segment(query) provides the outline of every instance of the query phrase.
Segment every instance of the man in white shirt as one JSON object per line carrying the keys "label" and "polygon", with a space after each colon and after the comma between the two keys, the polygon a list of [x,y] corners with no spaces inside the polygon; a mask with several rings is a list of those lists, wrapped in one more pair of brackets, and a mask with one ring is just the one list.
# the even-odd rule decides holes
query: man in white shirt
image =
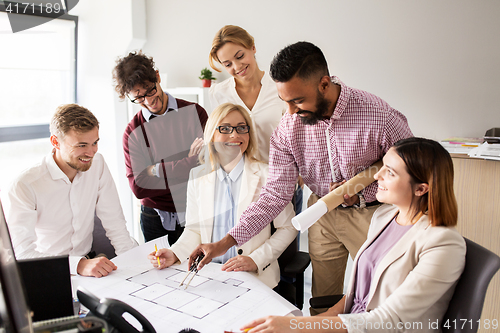
{"label": "man in white shirt", "polygon": [[137,245],[136,241],[129,235],[115,184],[102,155],[97,153],[99,137],[99,122],[89,110],[76,104],[68,104],[59,107],[52,118],[50,126],[51,135],[50,140],[54,149],[40,163],[23,172],[14,182],[9,192],[10,210],[8,221],[9,230],[17,259],[69,254],[71,274],[99,277],[105,276],[117,268],[111,261],[104,257],[89,259],[85,257],[90,252],[93,238],[94,214],[98,216],[117,254],[123,253]]}

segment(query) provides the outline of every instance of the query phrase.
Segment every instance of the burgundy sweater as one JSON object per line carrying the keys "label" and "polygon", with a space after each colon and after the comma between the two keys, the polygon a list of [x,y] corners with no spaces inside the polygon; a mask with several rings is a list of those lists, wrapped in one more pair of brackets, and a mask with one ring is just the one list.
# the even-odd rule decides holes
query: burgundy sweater
{"label": "burgundy sweater", "polygon": [[[187,182],[190,170],[198,164],[198,155],[188,157],[189,150],[195,138],[203,138],[203,132],[208,117],[207,113],[200,105],[176,98],[178,106],[178,111],[172,110],[147,122],[143,116],[141,111],[137,113],[126,127],[123,137],[123,145],[126,168],[126,175],[133,193],[140,200],[142,205],[170,212],[184,212],[186,208]],[[147,176],[147,167],[156,163],[161,163],[160,178]]]}

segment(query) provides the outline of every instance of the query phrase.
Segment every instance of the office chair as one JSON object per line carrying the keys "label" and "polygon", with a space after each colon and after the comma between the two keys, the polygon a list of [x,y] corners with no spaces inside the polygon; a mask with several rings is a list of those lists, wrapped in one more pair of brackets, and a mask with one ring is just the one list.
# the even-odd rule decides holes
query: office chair
{"label": "office chair", "polygon": [[[280,281],[278,285],[275,289],[280,295],[301,310],[302,310],[304,301],[304,272],[310,264],[310,258],[307,252],[298,251],[298,235],[294,240],[281,255],[278,259],[280,270]],[[272,233],[275,231],[274,227],[272,224]]]}
{"label": "office chair", "polygon": [[[464,237],[467,250],[464,270],[458,281],[453,295],[448,308],[443,318],[441,327],[443,333],[477,333],[479,322],[488,286],[495,273],[500,269],[500,257],[483,247]],[[311,307],[316,308],[324,308],[331,307],[342,298],[342,295],[334,295],[311,298],[310,302]],[[465,324],[463,320],[468,320]]]}
{"label": "office chair", "polygon": [[[494,253],[466,238],[465,238],[467,250],[465,268],[459,280],[449,305],[442,322],[442,331],[449,333],[473,333],[477,332],[480,318],[488,286],[491,280],[500,267],[500,257]],[[461,327],[465,318],[467,323]]]}
{"label": "office chair", "polygon": [[113,259],[116,255],[115,250],[106,234],[105,230],[102,225],[101,220],[95,214],[94,219],[93,241],[91,251],[95,252],[96,255],[101,254],[101,253],[106,255],[108,259]]}
{"label": "office chair", "polygon": [[[280,270],[280,281],[278,285],[275,289],[280,295],[302,311],[304,300],[304,273],[310,263],[310,258],[308,253],[299,251],[300,232],[294,240],[281,255],[278,259]],[[297,195],[298,184],[296,184],[295,193],[292,199],[292,203],[296,214],[300,214],[303,200],[302,191],[298,197]],[[271,223],[271,233],[274,233],[275,229],[273,223]]]}

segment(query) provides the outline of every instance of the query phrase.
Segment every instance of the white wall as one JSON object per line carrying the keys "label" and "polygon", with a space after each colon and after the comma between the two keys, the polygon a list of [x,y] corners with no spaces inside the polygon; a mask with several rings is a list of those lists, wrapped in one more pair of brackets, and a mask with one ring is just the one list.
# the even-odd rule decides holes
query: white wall
{"label": "white wall", "polygon": [[[482,137],[487,128],[500,127],[500,95],[499,90],[500,64],[500,45],[498,35],[500,31],[500,1],[430,0],[409,1],[391,0],[309,0],[265,0],[220,2],[201,0],[148,0],[146,4],[147,28],[147,42],[143,51],[153,56],[159,69],[168,75],[167,86],[200,86],[198,78],[201,69],[208,66],[208,56],[213,36],[222,25],[233,24],[243,26],[256,39],[257,59],[262,69],[267,70],[272,57],[286,45],[301,40],[311,41],[322,49],[328,61],[331,74],[337,75],[348,85],[375,93],[405,114],[415,135],[438,139],[454,136]],[[229,76],[225,73],[215,75],[220,80]]]}
{"label": "white wall", "polygon": [[79,2],[69,14],[79,16],[78,45],[77,90],[78,99],[77,103],[91,110],[96,116],[100,122],[100,134],[99,151],[105,158],[115,181],[128,224],[128,229],[137,237],[138,226],[133,223],[132,204],[132,196],[125,174],[124,158],[122,146],[122,136],[128,121],[127,102],[119,101],[118,96],[114,89],[112,73],[117,58],[125,55],[132,49],[139,48],[144,45],[146,34],[144,0],[88,0]]}
{"label": "white wall", "polygon": [[[167,74],[167,87],[200,86],[198,78],[201,69],[208,66],[208,55],[213,37],[224,24],[235,24],[244,27],[255,37],[258,63],[267,71],[272,57],[286,45],[301,40],[311,41],[323,50],[329,63],[331,73],[338,76],[348,85],[375,93],[405,114],[415,135],[438,139],[453,136],[482,136],[487,128],[500,126],[500,96],[498,92],[500,72],[500,46],[498,35],[500,28],[500,1],[430,0],[409,1],[391,0],[309,0],[266,0],[217,2],[202,0],[181,1],[177,0],[88,0],[80,2],[69,14],[79,15],[78,89],[79,103],[93,111],[101,122],[100,152],[105,156],[118,187],[127,219],[131,222],[131,194],[125,175],[121,138],[128,119],[126,103],[118,101],[110,75],[116,59],[133,49],[142,48],[148,54],[153,56],[160,71]],[[219,82],[229,76],[224,72],[215,74]],[[136,224],[128,229],[139,228]]]}

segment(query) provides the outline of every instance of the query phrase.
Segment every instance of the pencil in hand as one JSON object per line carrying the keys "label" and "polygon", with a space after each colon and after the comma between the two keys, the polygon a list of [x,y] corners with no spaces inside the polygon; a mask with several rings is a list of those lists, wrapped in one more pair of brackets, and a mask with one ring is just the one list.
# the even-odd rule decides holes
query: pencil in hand
{"label": "pencil in hand", "polygon": [[[161,266],[160,259],[161,258],[157,257],[158,267],[160,267]],[[157,246],[155,243],[155,251],[158,252]]]}

